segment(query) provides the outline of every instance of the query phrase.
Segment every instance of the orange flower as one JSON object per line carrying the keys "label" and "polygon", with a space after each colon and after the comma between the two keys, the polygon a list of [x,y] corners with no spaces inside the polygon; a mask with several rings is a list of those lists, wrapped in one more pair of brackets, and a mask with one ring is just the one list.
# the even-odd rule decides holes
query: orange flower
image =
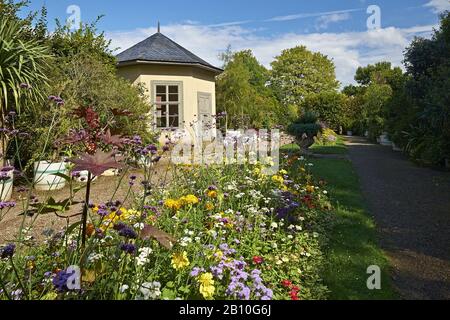
{"label": "orange flower", "polygon": [[89,238],[90,237],[95,233],[95,228],[93,224],[91,223],[89,223],[86,227],[86,234]]}

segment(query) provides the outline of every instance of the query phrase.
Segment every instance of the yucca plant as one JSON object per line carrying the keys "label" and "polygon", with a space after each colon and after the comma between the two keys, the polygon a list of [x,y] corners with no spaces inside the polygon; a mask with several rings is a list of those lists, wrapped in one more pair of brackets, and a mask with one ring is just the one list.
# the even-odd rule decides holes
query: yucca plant
{"label": "yucca plant", "polygon": [[[33,105],[44,99],[45,93],[48,88],[48,80],[46,73],[51,57],[46,46],[45,46],[38,40],[24,36],[26,31],[25,27],[17,20],[2,16],[0,23],[0,93],[1,115],[1,124],[3,129],[7,124],[7,117],[12,112],[19,114],[23,109]],[[8,139],[7,135],[3,133],[1,142],[2,146],[2,153],[4,157],[8,144]]]}

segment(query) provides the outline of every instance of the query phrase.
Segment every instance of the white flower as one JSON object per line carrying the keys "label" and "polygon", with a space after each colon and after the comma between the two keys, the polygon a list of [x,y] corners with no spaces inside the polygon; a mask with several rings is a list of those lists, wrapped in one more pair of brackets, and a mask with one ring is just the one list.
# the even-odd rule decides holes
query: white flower
{"label": "white flower", "polygon": [[148,282],[144,283],[140,286],[139,291],[142,296],[138,296],[137,299],[150,300],[150,299],[154,300],[160,297],[161,295],[161,290],[160,292],[161,285],[160,283],[155,281],[156,282]]}
{"label": "white flower", "polygon": [[292,235],[288,235],[287,238],[289,239],[293,239],[293,236]]}
{"label": "white flower", "polygon": [[135,225],[134,223],[134,228],[139,230],[143,230],[145,228],[145,224],[143,223],[136,223]]}
{"label": "white flower", "polygon": [[152,253],[152,249],[148,247],[143,247],[145,248],[140,248],[138,252],[139,252],[139,256],[137,257],[136,258],[136,263],[138,266],[142,266],[149,262],[148,256]]}
{"label": "white flower", "polygon": [[88,258],[88,261],[91,263],[93,263],[97,261],[102,259],[103,257],[104,256],[100,253],[91,253]]}
{"label": "white flower", "polygon": [[329,193],[325,190],[324,189],[323,194],[327,195]]}
{"label": "white flower", "polygon": [[292,230],[296,227],[295,226],[291,224],[291,225],[288,226],[289,231],[290,230]]}
{"label": "white flower", "polygon": [[296,225],[295,227],[297,231],[301,231],[302,229],[303,228],[299,225]]}
{"label": "white flower", "polygon": [[189,237],[183,237],[182,239],[181,237],[180,244],[183,247],[187,247],[192,241],[193,240]]}
{"label": "white flower", "polygon": [[120,287],[120,292],[123,293],[130,288],[129,287],[129,286],[125,284]]}
{"label": "white flower", "polygon": [[272,229],[276,229],[278,226],[279,225],[275,222],[272,222],[270,226]]}
{"label": "white flower", "polygon": [[313,237],[315,238],[319,237],[319,234],[317,232],[313,232]]}

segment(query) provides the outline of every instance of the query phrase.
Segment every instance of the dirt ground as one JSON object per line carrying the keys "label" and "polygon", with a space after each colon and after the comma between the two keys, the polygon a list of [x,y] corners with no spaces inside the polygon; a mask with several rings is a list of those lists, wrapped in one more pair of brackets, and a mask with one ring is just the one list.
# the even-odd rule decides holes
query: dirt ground
{"label": "dirt ground", "polygon": [[[45,238],[43,233],[50,229],[56,231],[79,220],[81,216],[69,217],[82,212],[85,194],[85,189],[78,192],[75,196],[74,200],[81,203],[71,206],[66,212],[58,214],[69,218],[63,218],[59,217],[53,213],[43,214],[31,217],[22,215],[26,193],[22,194],[15,189],[11,201],[16,201],[17,205],[6,214],[0,222],[0,245],[13,241],[16,237],[22,225],[25,227],[33,226],[27,235],[33,237],[36,241],[40,241]],[[129,171],[118,188],[120,180],[120,176],[111,176],[113,177],[102,176],[93,181],[91,187],[91,202],[96,203],[103,203],[112,200],[119,200],[123,202],[127,195],[129,188],[129,175],[137,175],[136,183],[133,187],[133,192],[142,192],[143,188],[140,183],[143,179],[143,171]],[[34,191],[33,194],[41,203],[52,196],[57,202],[68,198],[70,191],[67,183],[64,189],[53,191]],[[170,179],[170,173],[166,175],[167,164],[161,163],[157,168],[152,180],[152,184],[161,184]],[[124,205],[129,204],[130,196]],[[81,187],[82,183],[77,182],[76,185]]]}

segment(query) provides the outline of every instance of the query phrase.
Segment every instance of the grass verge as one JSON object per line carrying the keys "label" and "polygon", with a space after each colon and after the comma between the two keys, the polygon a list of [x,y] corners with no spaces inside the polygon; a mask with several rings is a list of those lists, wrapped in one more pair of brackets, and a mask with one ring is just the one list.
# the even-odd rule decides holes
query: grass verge
{"label": "grass verge", "polygon": [[[310,169],[315,177],[326,181],[329,194],[335,209],[336,220],[329,235],[330,241],[326,251],[327,263],[322,275],[325,283],[331,291],[330,298],[336,300],[362,300],[385,299],[397,299],[398,297],[391,285],[389,276],[390,268],[388,261],[384,253],[378,245],[375,223],[369,214],[361,191],[359,179],[350,161],[342,159],[320,159],[312,158],[308,160],[315,165]],[[369,290],[366,283],[369,276],[367,268],[373,265],[379,266],[382,272],[381,277],[381,290]],[[298,151],[298,147],[285,146],[282,150],[289,153]],[[324,152],[331,154],[333,149]]]}

